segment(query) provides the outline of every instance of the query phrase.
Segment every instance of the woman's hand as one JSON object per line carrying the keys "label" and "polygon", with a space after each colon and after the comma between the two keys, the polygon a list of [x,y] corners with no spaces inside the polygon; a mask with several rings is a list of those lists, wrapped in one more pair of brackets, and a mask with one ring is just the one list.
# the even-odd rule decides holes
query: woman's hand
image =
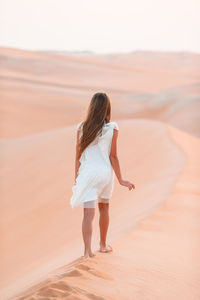
{"label": "woman's hand", "polygon": [[125,180],[121,180],[120,183],[120,184],[129,188],[129,190],[134,189],[135,189],[134,183],[133,185],[131,182]]}

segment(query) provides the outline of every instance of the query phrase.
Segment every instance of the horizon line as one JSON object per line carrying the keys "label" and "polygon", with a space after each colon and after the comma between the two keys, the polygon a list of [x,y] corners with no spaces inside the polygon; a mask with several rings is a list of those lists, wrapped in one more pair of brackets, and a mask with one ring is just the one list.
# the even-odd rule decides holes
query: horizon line
{"label": "horizon line", "polygon": [[12,46],[8,46],[0,45],[0,49],[9,49],[26,51],[33,52],[46,52],[50,53],[71,54],[81,54],[100,55],[105,55],[124,54],[130,54],[136,52],[150,52],[157,53],[155,52],[162,53],[177,53],[184,54],[182,53],[195,54],[200,54],[200,52],[195,51],[191,50],[163,50],[149,49],[145,49],[139,48],[134,50],[120,51],[114,51],[102,52],[98,52],[91,50],[69,50],[47,49],[40,49],[20,48]]}

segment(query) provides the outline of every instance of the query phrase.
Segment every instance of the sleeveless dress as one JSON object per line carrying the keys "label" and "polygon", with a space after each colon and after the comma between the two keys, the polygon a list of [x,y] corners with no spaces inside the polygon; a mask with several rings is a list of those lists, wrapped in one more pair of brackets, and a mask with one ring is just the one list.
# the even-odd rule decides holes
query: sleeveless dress
{"label": "sleeveless dress", "polygon": [[[80,164],[75,184],[72,188],[72,196],[70,199],[70,203],[72,207],[79,206],[84,207],[84,203],[88,201],[96,200],[100,198],[104,198],[109,199],[112,195],[114,182],[113,169],[109,157],[110,153],[113,134],[113,129],[120,130],[116,122],[110,122],[103,125],[101,134],[96,137],[93,142],[87,146],[87,148],[83,151],[79,160]],[[77,124],[77,130],[81,130],[80,131],[79,139],[82,133],[81,128],[82,123]]]}

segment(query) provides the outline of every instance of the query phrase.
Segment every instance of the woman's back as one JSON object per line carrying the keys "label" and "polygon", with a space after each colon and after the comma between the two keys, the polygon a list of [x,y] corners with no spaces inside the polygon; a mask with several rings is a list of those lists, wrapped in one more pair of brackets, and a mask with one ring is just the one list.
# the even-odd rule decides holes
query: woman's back
{"label": "woman's back", "polygon": [[[95,165],[100,162],[103,163],[103,161],[101,161],[101,157],[107,165],[111,167],[109,156],[111,147],[113,133],[113,129],[115,129],[119,130],[118,126],[116,122],[108,122],[103,125],[101,133],[91,142],[83,152],[81,156],[80,161],[82,163],[92,163]],[[80,130],[80,136],[81,138],[82,130],[82,123],[77,124],[77,129]]]}

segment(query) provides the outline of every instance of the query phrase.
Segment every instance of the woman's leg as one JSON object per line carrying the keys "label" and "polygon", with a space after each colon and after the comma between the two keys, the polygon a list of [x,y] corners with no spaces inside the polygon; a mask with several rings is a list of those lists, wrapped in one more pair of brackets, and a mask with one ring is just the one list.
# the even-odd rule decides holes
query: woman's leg
{"label": "woman's leg", "polygon": [[95,256],[94,252],[93,254],[91,248],[92,228],[92,222],[94,218],[95,212],[95,200],[93,201],[89,201],[84,203],[84,215],[82,223],[82,231],[84,243],[85,248],[84,251],[84,256],[82,257],[87,258],[89,255],[90,257]]}
{"label": "woman's leg", "polygon": [[[106,250],[106,252],[107,252],[112,249],[108,249],[108,247],[106,247],[106,240],[109,223],[109,203],[107,203],[99,202],[103,200],[100,199],[98,204],[99,208],[100,217],[99,218],[100,236],[100,250]],[[104,202],[106,202],[105,200]]]}

